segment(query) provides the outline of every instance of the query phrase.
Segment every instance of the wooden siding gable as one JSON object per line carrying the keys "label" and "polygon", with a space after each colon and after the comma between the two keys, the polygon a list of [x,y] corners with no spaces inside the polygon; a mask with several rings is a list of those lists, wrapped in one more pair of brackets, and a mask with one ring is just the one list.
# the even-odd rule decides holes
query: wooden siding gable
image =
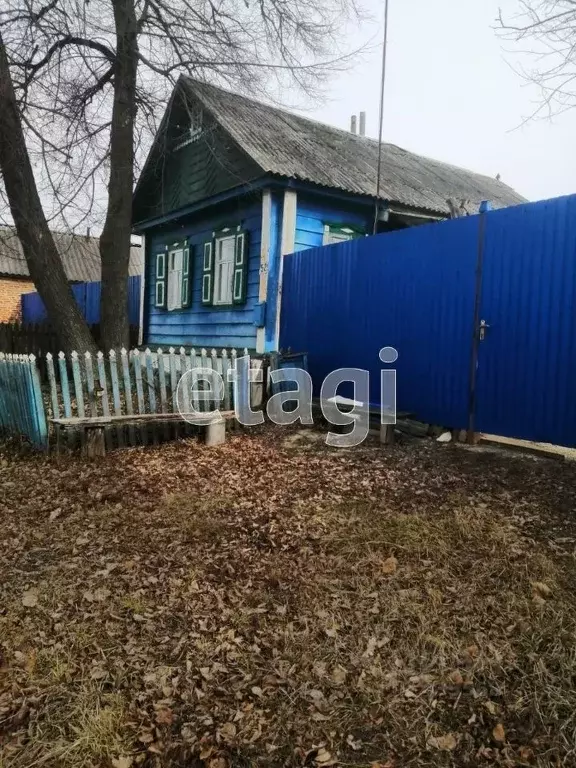
{"label": "wooden siding gable", "polygon": [[[262,169],[235,141],[200,102],[177,87],[156,137],[136,188],[133,204],[133,220],[135,224],[160,216],[167,215],[184,207],[255,180],[264,174]],[[190,114],[198,114],[199,110],[202,115],[202,129],[192,138],[189,132]]]}

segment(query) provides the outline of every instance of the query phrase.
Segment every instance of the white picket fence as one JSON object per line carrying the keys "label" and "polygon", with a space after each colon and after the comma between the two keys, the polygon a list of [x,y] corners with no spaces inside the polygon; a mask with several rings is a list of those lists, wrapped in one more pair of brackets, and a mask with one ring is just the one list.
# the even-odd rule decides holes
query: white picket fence
{"label": "white picket fence", "polygon": [[[73,352],[68,356],[61,352],[55,360],[51,354],[45,356],[49,386],[49,400],[46,404],[50,419],[72,418],[87,419],[101,417],[128,417],[133,415],[178,413],[177,390],[180,379],[185,372],[201,369],[217,372],[222,378],[225,387],[219,399],[192,387],[190,406],[196,411],[210,411],[218,408],[228,411],[234,409],[234,386],[228,372],[234,370],[238,355],[248,355],[247,350],[190,350],[169,348],[166,352],[162,348],[155,350],[121,350],[119,354],[113,351],[105,355],[100,351],[95,358],[88,352],[82,355]],[[119,445],[145,443],[159,435],[169,437],[168,433],[178,436],[187,432],[187,424],[164,424],[155,426],[153,421],[146,427],[129,425],[126,430],[120,427],[111,427],[109,431],[116,430]],[[254,407],[261,400],[262,385],[246,383],[245,393]],[[250,358],[250,368],[259,368],[263,360]]]}

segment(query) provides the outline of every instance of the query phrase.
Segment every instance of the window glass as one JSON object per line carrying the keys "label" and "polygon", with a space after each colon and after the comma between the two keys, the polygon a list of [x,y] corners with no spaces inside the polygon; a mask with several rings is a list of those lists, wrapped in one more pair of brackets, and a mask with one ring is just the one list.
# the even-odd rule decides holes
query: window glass
{"label": "window glass", "polygon": [[220,238],[216,240],[216,247],[214,277],[214,304],[221,305],[232,304],[233,292],[234,259],[235,251],[235,236]]}

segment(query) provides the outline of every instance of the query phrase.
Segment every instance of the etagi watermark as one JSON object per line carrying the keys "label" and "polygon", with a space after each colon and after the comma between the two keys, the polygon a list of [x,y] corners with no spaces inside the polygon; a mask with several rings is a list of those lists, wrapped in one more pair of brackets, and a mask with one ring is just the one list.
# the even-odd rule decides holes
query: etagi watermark
{"label": "etagi watermark", "polygon": [[[325,421],[341,430],[328,432],[325,443],[330,446],[348,448],[361,444],[368,436],[370,411],[370,372],[359,368],[340,368],[329,373],[322,382],[318,403]],[[270,378],[275,392],[266,403],[266,414],[269,420],[278,425],[289,425],[299,422],[304,425],[313,425],[313,382],[308,372],[301,368],[294,367],[270,370]],[[184,420],[192,424],[205,424],[208,416],[215,421],[221,416],[220,409],[225,399],[225,385],[223,375],[212,368],[198,367],[185,372],[180,379],[176,394],[178,411]],[[235,417],[243,426],[255,426],[265,423],[265,410],[253,410],[251,404],[251,385],[262,383],[262,369],[252,368],[249,356],[240,356],[226,373],[227,383],[232,384]],[[380,374],[380,424],[387,425],[396,424],[396,369],[381,369]],[[384,347],[378,352],[381,363],[391,365],[399,358],[395,347]],[[338,396],[338,389],[343,385],[352,385],[353,398]],[[218,406],[209,413],[199,407],[209,403]]]}

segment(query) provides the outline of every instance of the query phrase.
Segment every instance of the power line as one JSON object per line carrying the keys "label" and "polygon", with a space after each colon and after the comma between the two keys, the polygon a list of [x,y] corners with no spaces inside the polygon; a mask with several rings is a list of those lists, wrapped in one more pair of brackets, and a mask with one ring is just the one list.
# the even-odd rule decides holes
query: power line
{"label": "power line", "polygon": [[381,87],[380,94],[379,123],[377,172],[375,212],[373,230],[373,234],[377,233],[378,220],[380,208],[380,178],[382,159],[382,141],[383,127],[385,86],[386,73],[387,47],[389,8],[389,0],[385,0],[384,17],[384,33],[382,51]]}

